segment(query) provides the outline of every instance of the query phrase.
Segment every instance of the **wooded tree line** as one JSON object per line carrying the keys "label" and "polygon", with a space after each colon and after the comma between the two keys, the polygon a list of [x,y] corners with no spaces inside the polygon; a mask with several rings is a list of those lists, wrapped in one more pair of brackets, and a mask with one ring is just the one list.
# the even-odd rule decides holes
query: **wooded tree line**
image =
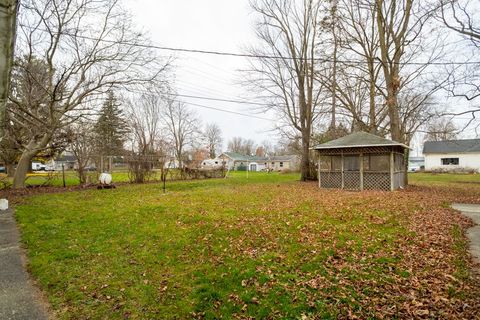
{"label": "wooded tree line", "polygon": [[[311,0],[292,1],[253,0],[251,5],[258,18],[256,30],[259,43],[249,51],[255,56],[248,71],[248,86],[257,96],[268,99],[269,105],[263,109],[275,111],[281,121],[278,129],[281,135],[291,140],[300,142],[302,158],[302,180],[313,178],[312,162],[310,149],[315,141],[335,138],[348,132],[361,130],[380,135],[409,145],[415,132],[433,130],[452,130],[451,126],[441,122],[450,122],[452,116],[478,112],[478,106],[465,110],[455,110],[444,105],[439,99],[448,93],[452,97],[462,97],[473,102],[479,95],[479,75],[480,67],[478,63],[480,24],[478,3],[466,0],[417,1],[409,0]],[[454,47],[446,40],[454,34],[463,38]],[[455,64],[448,61],[460,59],[467,63]]]}

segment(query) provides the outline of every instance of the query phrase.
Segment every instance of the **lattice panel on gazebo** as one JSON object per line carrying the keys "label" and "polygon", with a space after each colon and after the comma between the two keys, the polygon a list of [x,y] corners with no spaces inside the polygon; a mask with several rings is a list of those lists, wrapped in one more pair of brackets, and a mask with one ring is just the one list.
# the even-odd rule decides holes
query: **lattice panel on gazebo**
{"label": "lattice panel on gazebo", "polygon": [[344,189],[353,190],[359,190],[360,188],[360,172],[354,171],[345,171],[344,174]]}
{"label": "lattice panel on gazebo", "polygon": [[390,174],[387,172],[365,172],[363,176],[363,182],[365,191],[366,190],[372,190],[376,189],[385,190],[390,190]]}
{"label": "lattice panel on gazebo", "polygon": [[342,186],[342,173],[340,172],[321,172],[320,175],[320,184],[322,188],[341,188]]}

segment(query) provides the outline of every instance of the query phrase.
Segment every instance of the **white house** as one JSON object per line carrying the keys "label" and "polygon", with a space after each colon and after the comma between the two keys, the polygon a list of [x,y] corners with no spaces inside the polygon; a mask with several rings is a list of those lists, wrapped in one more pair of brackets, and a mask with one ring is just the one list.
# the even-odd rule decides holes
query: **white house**
{"label": "white house", "polygon": [[212,160],[220,162],[229,170],[250,171],[262,171],[266,169],[267,163],[267,157],[261,157],[245,155],[233,152],[224,152],[217,158]]}
{"label": "white house", "polygon": [[286,155],[282,156],[275,156],[269,157],[269,158],[266,164],[267,168],[274,171],[287,171],[285,170],[295,171],[299,170],[300,160],[299,156],[293,155]]}
{"label": "white house", "polygon": [[426,141],[424,145],[423,153],[425,157],[425,170],[429,171],[436,170],[448,171],[451,170],[462,170],[460,169],[480,171],[480,139],[468,139],[464,140],[429,141]]}

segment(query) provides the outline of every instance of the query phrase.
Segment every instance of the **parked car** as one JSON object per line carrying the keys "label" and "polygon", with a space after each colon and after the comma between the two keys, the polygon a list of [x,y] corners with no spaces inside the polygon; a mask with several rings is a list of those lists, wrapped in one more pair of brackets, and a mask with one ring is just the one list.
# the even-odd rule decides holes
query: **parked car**
{"label": "parked car", "polygon": [[46,170],[46,166],[43,164],[39,162],[32,162],[32,167],[31,167],[33,171],[44,171]]}
{"label": "parked car", "polygon": [[0,166],[0,173],[6,173],[6,168],[4,166]]}

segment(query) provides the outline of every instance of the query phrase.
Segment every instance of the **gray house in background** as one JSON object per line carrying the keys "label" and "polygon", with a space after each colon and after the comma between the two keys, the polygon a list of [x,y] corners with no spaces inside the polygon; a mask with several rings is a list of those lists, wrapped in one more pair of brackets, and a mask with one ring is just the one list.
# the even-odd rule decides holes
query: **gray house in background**
{"label": "gray house in background", "polygon": [[206,166],[211,165],[224,165],[229,170],[267,171],[294,171],[298,170],[299,162],[299,157],[295,155],[289,155],[265,157],[251,156],[233,152],[224,152],[215,159],[207,160],[203,161],[202,165]]}
{"label": "gray house in background", "polygon": [[448,171],[469,170],[480,171],[480,139],[465,139],[463,140],[428,141],[424,145],[423,153],[425,157],[425,171]]}
{"label": "gray house in background", "polygon": [[67,152],[63,153],[63,154],[49,160],[45,163],[45,170],[48,171],[61,171],[63,167],[66,170],[70,170],[77,169],[78,165],[76,157],[72,154]]}

